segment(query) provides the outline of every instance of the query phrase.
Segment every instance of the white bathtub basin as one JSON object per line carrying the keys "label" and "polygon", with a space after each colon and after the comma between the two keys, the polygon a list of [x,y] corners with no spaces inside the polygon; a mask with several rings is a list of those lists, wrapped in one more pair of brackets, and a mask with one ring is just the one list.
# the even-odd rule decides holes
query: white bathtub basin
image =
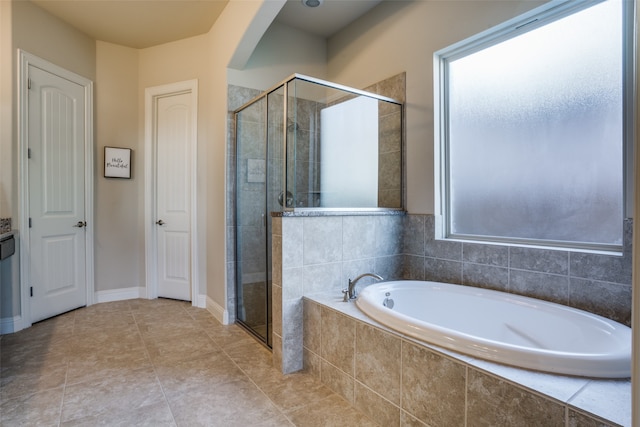
{"label": "white bathtub basin", "polygon": [[[605,378],[628,378],[631,373],[631,329],[619,323],[591,313],[561,305],[507,293],[471,287],[434,282],[408,281],[394,281],[375,284],[363,289],[355,303],[364,313],[381,323],[405,335],[455,351],[480,358],[519,367],[561,374]],[[386,298],[393,300],[393,309],[383,305]]]}

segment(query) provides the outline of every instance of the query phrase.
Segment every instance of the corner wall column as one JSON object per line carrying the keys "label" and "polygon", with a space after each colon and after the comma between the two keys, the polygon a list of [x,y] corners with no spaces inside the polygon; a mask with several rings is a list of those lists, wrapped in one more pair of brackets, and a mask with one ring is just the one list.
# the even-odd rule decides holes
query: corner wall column
{"label": "corner wall column", "polygon": [[272,357],[274,367],[279,368],[284,375],[303,369],[303,289],[302,285],[303,275],[303,241],[302,237],[303,227],[303,218],[273,217],[272,222],[272,286],[273,350]]}

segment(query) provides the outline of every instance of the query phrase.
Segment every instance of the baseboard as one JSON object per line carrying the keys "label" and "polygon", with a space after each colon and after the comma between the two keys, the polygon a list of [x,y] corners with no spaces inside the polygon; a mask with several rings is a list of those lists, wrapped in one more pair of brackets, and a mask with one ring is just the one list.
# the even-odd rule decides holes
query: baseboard
{"label": "baseboard", "polygon": [[146,298],[146,287],[132,287],[130,288],[115,289],[113,290],[97,291],[95,294],[95,302],[100,303],[117,301],[141,298]]}
{"label": "baseboard", "polygon": [[19,315],[9,318],[4,318],[0,319],[0,334],[7,334],[17,332],[23,329],[22,323],[22,319],[21,315]]}
{"label": "baseboard", "polygon": [[195,301],[196,305],[196,307],[201,308],[207,308],[207,297],[208,296],[200,294],[202,295],[198,295]]}
{"label": "baseboard", "polygon": [[228,311],[211,299],[210,297],[206,296],[206,308],[218,321],[224,325],[229,325],[229,318]]}

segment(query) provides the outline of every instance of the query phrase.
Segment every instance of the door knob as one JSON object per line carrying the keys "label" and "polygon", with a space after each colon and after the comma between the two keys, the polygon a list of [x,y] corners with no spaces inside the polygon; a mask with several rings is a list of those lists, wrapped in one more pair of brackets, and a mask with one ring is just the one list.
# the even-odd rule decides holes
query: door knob
{"label": "door knob", "polygon": [[163,220],[161,219],[157,221],[156,220],[156,224],[161,226],[165,224]]}
{"label": "door knob", "polygon": [[86,227],[87,223],[84,221],[79,221],[72,227],[77,227],[79,228]]}

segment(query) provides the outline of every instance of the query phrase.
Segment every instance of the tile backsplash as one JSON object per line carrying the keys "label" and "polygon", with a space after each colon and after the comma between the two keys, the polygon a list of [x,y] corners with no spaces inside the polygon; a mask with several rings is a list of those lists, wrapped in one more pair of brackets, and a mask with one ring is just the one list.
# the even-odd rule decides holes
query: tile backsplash
{"label": "tile backsplash", "polygon": [[624,221],[624,250],[621,256],[547,249],[435,240],[434,235],[434,215],[410,215],[405,216],[403,242],[404,262],[403,279],[440,281],[505,291],[563,304],[595,313],[627,325],[631,323],[632,220],[628,219]]}

